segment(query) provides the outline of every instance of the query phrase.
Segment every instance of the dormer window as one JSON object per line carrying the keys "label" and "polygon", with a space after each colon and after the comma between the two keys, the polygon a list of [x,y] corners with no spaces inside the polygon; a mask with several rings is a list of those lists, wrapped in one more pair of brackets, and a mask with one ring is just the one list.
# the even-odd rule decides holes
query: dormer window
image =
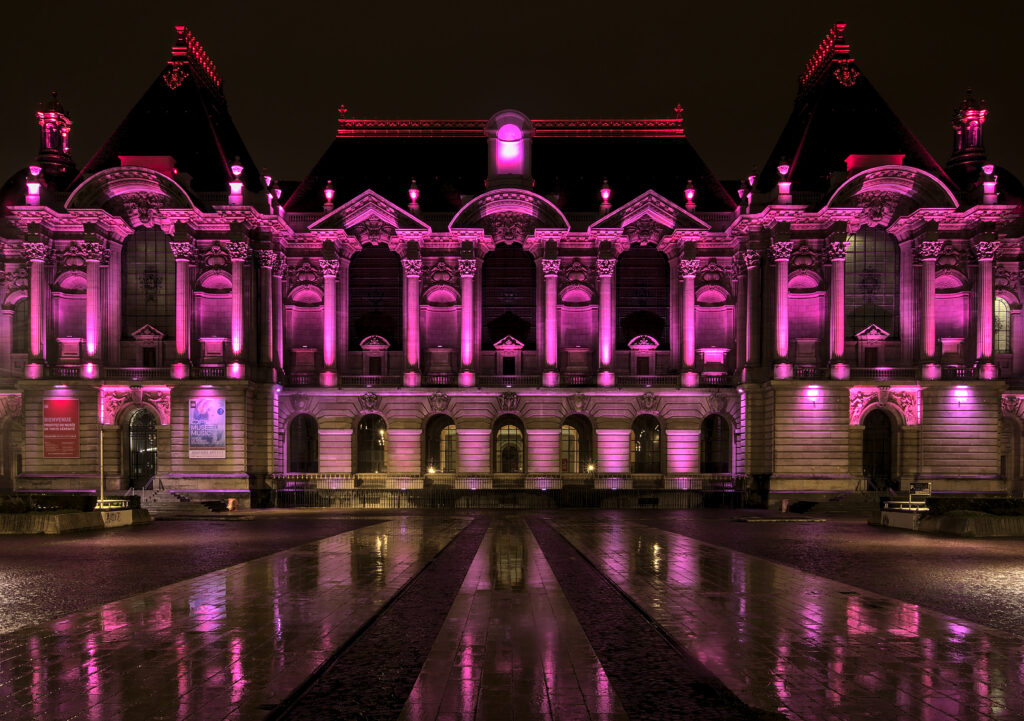
{"label": "dormer window", "polygon": [[496,374],[502,376],[514,376],[521,374],[522,364],[522,352],[524,344],[512,336],[508,335],[493,345],[496,351]]}
{"label": "dormer window", "polygon": [[390,344],[384,337],[372,335],[365,338],[359,343],[363,353],[363,375],[380,376],[388,375],[388,356]]}
{"label": "dormer window", "polygon": [[659,345],[658,341],[649,335],[640,335],[633,338],[628,344],[632,375],[639,376],[652,375],[656,373],[656,352]]}

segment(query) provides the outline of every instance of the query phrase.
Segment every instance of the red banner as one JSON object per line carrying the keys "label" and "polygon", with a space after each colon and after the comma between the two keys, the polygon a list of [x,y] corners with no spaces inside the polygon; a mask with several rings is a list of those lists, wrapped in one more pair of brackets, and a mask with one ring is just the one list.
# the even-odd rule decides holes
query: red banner
{"label": "red banner", "polygon": [[42,421],[43,443],[43,454],[45,458],[79,458],[79,400],[72,398],[50,398],[43,400],[43,417]]}

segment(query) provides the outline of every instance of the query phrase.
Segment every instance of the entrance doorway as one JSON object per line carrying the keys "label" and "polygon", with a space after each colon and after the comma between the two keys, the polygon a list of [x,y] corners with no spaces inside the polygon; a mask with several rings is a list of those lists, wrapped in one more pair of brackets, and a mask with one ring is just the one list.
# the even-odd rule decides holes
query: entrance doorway
{"label": "entrance doorway", "polygon": [[864,421],[863,450],[863,471],[869,491],[886,491],[895,490],[895,474],[893,470],[894,450],[894,436],[891,418],[883,411],[876,408],[868,414]]}
{"label": "entrance doorway", "polygon": [[132,412],[129,418],[125,448],[126,454],[127,483],[129,488],[142,489],[155,474],[157,462],[157,419],[148,409],[140,408]]}

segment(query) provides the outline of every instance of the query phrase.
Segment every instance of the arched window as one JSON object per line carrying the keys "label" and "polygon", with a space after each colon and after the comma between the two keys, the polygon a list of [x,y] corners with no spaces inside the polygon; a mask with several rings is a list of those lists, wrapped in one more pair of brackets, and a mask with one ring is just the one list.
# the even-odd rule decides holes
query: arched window
{"label": "arched window", "polygon": [[701,424],[700,443],[700,473],[729,473],[731,469],[732,445],[732,436],[731,429],[727,421],[722,415],[713,414],[706,417]]}
{"label": "arched window", "polygon": [[669,307],[669,264],[665,255],[652,246],[635,246],[621,254],[615,270],[616,311],[618,327],[616,337],[618,350],[626,350],[628,342],[637,336],[646,335],[657,340],[661,350],[669,349],[668,327]]}
{"label": "arched window", "polygon": [[381,336],[389,342],[391,350],[399,350],[403,347],[402,320],[402,291],[404,275],[399,255],[384,245],[367,245],[353,255],[349,269],[349,351],[360,351],[359,342],[371,335]]}
{"label": "arched window", "polygon": [[499,418],[494,426],[493,435],[493,467],[495,473],[525,473],[525,452],[524,429],[521,421],[518,417],[507,415]]}
{"label": "arched window", "polygon": [[561,427],[559,447],[561,472],[575,474],[587,472],[593,463],[593,432],[590,422],[584,415],[574,414],[565,419]]}
{"label": "arched window", "polygon": [[895,240],[883,228],[867,227],[850,236],[845,265],[845,329],[847,338],[851,339],[866,328],[873,324],[885,330],[891,339],[899,338],[899,250]]}
{"label": "arched window", "polygon": [[147,408],[136,408],[129,417],[124,447],[128,488],[142,489],[156,473],[157,459],[157,419]]}
{"label": "arched window", "polygon": [[362,417],[358,425],[356,437],[357,441],[357,453],[356,473],[379,473],[386,472],[387,438],[386,424],[381,416],[376,414],[370,414]]}
{"label": "arched window", "polygon": [[642,474],[646,473],[657,474],[662,472],[661,453],[661,431],[659,421],[652,415],[641,415],[636,418],[633,423],[630,436],[630,467],[632,473]]}
{"label": "arched window", "polygon": [[431,417],[426,426],[425,439],[425,445],[423,457],[424,473],[456,473],[457,440],[456,427],[450,416],[444,415],[436,415]]}
{"label": "arched window", "polygon": [[14,304],[14,310],[12,326],[12,353],[28,353],[29,345],[29,303],[28,298],[23,298]]}
{"label": "arched window", "polygon": [[292,473],[317,473],[319,464],[318,437],[318,425],[316,419],[308,414],[301,414],[293,418],[288,427],[287,444],[287,472]]}
{"label": "arched window", "polygon": [[999,354],[1006,354],[1011,353],[1011,318],[1010,307],[1006,300],[1000,297],[996,297],[994,305],[994,326],[993,330],[994,336],[994,353]]}
{"label": "arched window", "polygon": [[484,351],[494,351],[494,344],[510,335],[524,344],[526,350],[533,350],[536,346],[536,269],[533,256],[517,244],[499,244],[485,256],[482,267],[482,326],[481,343]]}
{"label": "arched window", "polygon": [[164,334],[165,339],[172,339],[175,334],[176,301],[175,296],[175,260],[169,248],[167,236],[158,229],[141,229],[125,240],[121,263],[122,270],[121,309],[123,316],[122,331],[125,338],[130,339],[132,333],[147,324]]}

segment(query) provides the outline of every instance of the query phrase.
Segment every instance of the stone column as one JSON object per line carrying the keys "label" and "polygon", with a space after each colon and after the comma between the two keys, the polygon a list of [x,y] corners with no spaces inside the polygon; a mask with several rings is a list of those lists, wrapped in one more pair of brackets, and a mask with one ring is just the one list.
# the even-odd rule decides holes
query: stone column
{"label": "stone column", "polygon": [[826,254],[831,263],[831,275],[829,292],[830,316],[829,351],[830,374],[833,379],[847,379],[850,375],[849,365],[844,361],[845,341],[845,257],[848,243],[845,233],[837,233],[826,244]]}
{"label": "stone column", "polygon": [[460,349],[460,362],[459,387],[470,387],[475,385],[475,374],[474,370],[475,362],[474,286],[477,263],[476,259],[472,258],[466,259],[459,259],[459,267],[461,290]]}
{"label": "stone column", "polygon": [[760,284],[760,252],[756,250],[747,250],[742,253],[746,269],[746,298],[747,302],[746,317],[746,360],[745,377],[752,367],[760,366],[761,335],[761,314],[760,303],[761,297]]}
{"label": "stone column", "polygon": [[602,386],[613,386],[615,382],[614,371],[615,331],[613,283],[614,271],[617,259],[613,258],[598,258],[597,263],[599,290],[599,326],[598,349],[598,384]]}
{"label": "stone column", "polygon": [[272,269],[273,283],[273,323],[274,365],[277,370],[283,370],[285,366],[284,347],[283,283],[283,278],[287,268],[286,260],[283,253],[277,253]]}
{"label": "stone column", "polygon": [[194,258],[195,248],[190,240],[170,242],[170,247],[175,259],[175,290],[176,294],[175,313],[175,360],[172,366],[172,376],[179,379],[188,377],[190,357],[191,323],[191,263]]}
{"label": "stone column", "polygon": [[412,387],[420,385],[420,276],[422,268],[422,260],[406,258],[402,260],[406,281],[405,306],[405,314],[406,320],[405,327],[406,333],[405,342],[407,367],[404,378],[404,385]]}
{"label": "stone column", "polygon": [[95,365],[101,362],[102,355],[102,329],[103,321],[102,316],[100,264],[103,256],[103,248],[102,243],[93,241],[82,243],[83,252],[86,262],[86,317],[85,340],[85,361],[94,365],[84,368],[84,377],[97,377],[99,368]]}
{"label": "stone column", "polygon": [[337,367],[336,363],[337,341],[336,333],[337,325],[337,276],[340,264],[337,259],[320,259],[319,263],[323,272],[324,292],[323,317],[323,370],[320,375],[321,386],[330,387],[337,385]]}
{"label": "stone column", "polygon": [[774,240],[771,245],[771,251],[776,269],[776,311],[775,344],[775,378],[783,379],[792,377],[792,365],[789,361],[788,275],[788,266],[793,247],[792,241],[786,240]]}
{"label": "stone column", "polygon": [[107,347],[105,358],[106,363],[115,366],[121,366],[121,336],[122,332],[121,263],[122,244],[116,242],[108,241],[105,263],[106,267],[104,317],[104,340]]}
{"label": "stone column", "polygon": [[735,290],[734,319],[735,370],[737,378],[741,378],[746,358],[746,270],[742,254],[738,252],[733,258],[733,264],[731,270],[731,276]]}
{"label": "stone column", "polygon": [[22,249],[29,266],[30,328],[29,349],[29,361],[26,365],[26,377],[37,378],[42,376],[42,368],[46,362],[46,310],[47,306],[46,299],[45,263],[48,253],[47,244],[37,240],[27,241],[22,244]]}
{"label": "stone column", "polygon": [[683,369],[681,381],[682,385],[695,388],[699,383],[699,375],[696,371],[696,325],[695,302],[695,277],[702,263],[699,259],[680,259],[679,264],[679,271],[680,277],[683,282],[682,295],[682,353],[681,360]]}
{"label": "stone column", "polygon": [[258,321],[261,325],[259,353],[259,364],[263,367],[274,367],[274,347],[275,311],[273,293],[273,267],[276,261],[277,253],[272,250],[263,249],[255,251],[259,265]]}
{"label": "stone column", "polygon": [[999,372],[992,361],[994,352],[994,262],[999,250],[1000,244],[993,233],[984,233],[973,244],[978,257],[979,267],[977,329],[977,356],[980,379],[995,379]]}
{"label": "stone column", "polygon": [[231,276],[232,280],[231,297],[232,320],[231,325],[231,347],[233,359],[237,362],[243,361],[245,323],[243,298],[244,270],[244,264],[249,254],[249,244],[245,241],[231,241],[226,244],[231,260]]}
{"label": "stone column", "polygon": [[557,386],[559,381],[558,374],[558,355],[559,351],[558,338],[557,310],[558,290],[558,276],[560,269],[560,261],[556,259],[541,259],[544,282],[544,314],[545,324],[544,333],[545,337],[544,346],[544,367],[542,377],[542,384],[547,387]]}
{"label": "stone column", "polygon": [[349,344],[349,276],[350,258],[340,257],[337,281],[337,329],[336,333],[337,353],[337,365],[339,375],[343,375],[347,368],[347,355]]}
{"label": "stone column", "polygon": [[929,239],[921,242],[919,249],[919,255],[922,265],[922,289],[921,306],[923,310],[922,317],[923,321],[921,334],[922,340],[921,350],[922,360],[922,377],[927,380],[933,380],[941,377],[941,368],[937,362],[935,328],[935,265],[942,246],[941,240]]}

